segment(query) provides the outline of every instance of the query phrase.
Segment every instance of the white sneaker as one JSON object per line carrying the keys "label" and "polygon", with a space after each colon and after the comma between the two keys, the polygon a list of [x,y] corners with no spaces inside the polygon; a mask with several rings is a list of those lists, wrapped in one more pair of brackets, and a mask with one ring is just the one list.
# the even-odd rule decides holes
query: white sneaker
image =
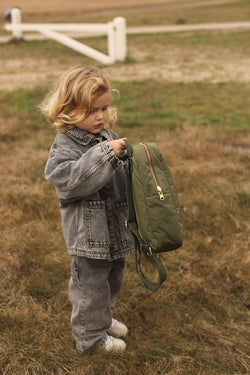
{"label": "white sneaker", "polygon": [[105,341],[101,344],[101,348],[109,352],[110,351],[125,351],[126,347],[126,343],[123,340],[115,338],[109,335],[107,335],[107,337]]}
{"label": "white sneaker", "polygon": [[117,337],[123,337],[127,336],[129,331],[126,325],[121,322],[117,321],[117,320],[112,318],[112,323],[108,331],[107,332],[111,335]]}

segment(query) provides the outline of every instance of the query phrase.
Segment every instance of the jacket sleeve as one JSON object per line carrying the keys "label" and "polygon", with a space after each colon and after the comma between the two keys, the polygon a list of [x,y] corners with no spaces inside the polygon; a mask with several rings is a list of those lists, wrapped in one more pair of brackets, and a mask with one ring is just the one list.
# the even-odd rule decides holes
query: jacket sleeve
{"label": "jacket sleeve", "polygon": [[45,168],[45,178],[56,187],[58,198],[62,201],[71,201],[76,199],[85,198],[95,193],[108,183],[116,169],[123,165],[123,162],[117,158],[109,142],[110,141],[104,141],[92,147],[85,153],[80,156],[77,152],[67,148],[56,147],[56,145],[52,146],[51,152]]}

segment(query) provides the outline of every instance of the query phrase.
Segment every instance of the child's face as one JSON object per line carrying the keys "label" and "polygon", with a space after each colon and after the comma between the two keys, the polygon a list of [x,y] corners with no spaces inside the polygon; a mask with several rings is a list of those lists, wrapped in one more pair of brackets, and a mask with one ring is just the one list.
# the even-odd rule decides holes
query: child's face
{"label": "child's face", "polygon": [[110,105],[111,99],[111,95],[110,91],[96,97],[93,102],[93,110],[91,114],[82,121],[76,124],[76,128],[77,127],[94,135],[97,135],[103,127],[108,118],[108,109]]}

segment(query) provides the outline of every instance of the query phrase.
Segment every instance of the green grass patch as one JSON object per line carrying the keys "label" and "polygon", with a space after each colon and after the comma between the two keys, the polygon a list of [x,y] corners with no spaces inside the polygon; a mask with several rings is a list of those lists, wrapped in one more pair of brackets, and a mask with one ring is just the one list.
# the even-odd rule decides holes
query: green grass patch
{"label": "green grass patch", "polygon": [[30,119],[33,115],[36,120],[37,118],[37,104],[41,97],[47,93],[46,89],[33,90],[35,91],[26,90],[10,91],[5,94],[5,101],[4,114],[9,115],[8,110],[11,109],[13,115],[17,115],[19,113],[27,115]]}
{"label": "green grass patch", "polygon": [[247,109],[249,102],[249,85],[234,84],[186,83],[188,84],[164,82],[143,82],[122,83],[118,82],[113,85],[119,89],[121,96],[120,101],[118,105],[119,109],[119,125],[123,128],[131,128],[143,126],[149,129],[161,128],[171,128],[169,129],[182,128],[185,124],[205,127],[209,126],[216,132],[249,132],[250,115]]}
{"label": "green grass patch", "polygon": [[[128,44],[141,46],[152,46],[152,49],[159,45],[166,46],[174,48],[179,47],[184,48],[191,48],[189,58],[192,58],[192,48],[198,48],[202,51],[206,51],[211,53],[215,53],[215,49],[222,52],[228,51],[237,52],[243,52],[248,55],[250,50],[249,43],[249,30],[243,30],[240,32],[233,32],[235,31],[227,32],[219,31],[209,32],[205,30],[198,31],[169,33],[162,33],[147,35],[149,34],[129,35],[128,38]],[[160,53],[156,56],[160,59],[161,57]]]}
{"label": "green grass patch", "polygon": [[[208,127],[206,126],[210,126],[217,132],[227,131],[228,132],[248,132],[250,128],[250,116],[247,110],[249,103],[249,86],[235,83],[216,84],[206,83],[190,83],[152,82],[139,81],[141,82],[113,82],[113,86],[117,88],[120,92],[121,97],[118,103],[119,125],[122,128],[130,128],[143,127],[182,128],[184,124]],[[3,116],[18,116],[24,119],[29,131],[36,131],[47,125],[42,123],[39,117],[37,105],[47,92],[48,88],[34,90],[19,90],[0,94],[0,100],[3,104]],[[6,133],[4,138],[11,140],[15,140],[15,134]]]}

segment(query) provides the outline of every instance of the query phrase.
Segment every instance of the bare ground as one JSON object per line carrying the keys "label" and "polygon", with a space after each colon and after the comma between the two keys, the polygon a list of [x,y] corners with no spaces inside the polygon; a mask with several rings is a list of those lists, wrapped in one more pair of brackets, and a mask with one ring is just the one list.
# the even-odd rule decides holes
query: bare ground
{"label": "bare ground", "polygon": [[[148,47],[144,45],[140,50],[129,42],[128,47],[128,55],[135,60],[135,63],[129,64],[117,64],[103,68],[110,76],[114,80],[140,80],[147,79],[162,80],[162,79],[174,82],[188,82],[197,81],[224,82],[232,81],[239,82],[250,82],[250,58],[242,53],[233,54],[225,49],[219,54],[212,50],[204,48],[194,50],[190,56],[190,49],[181,47],[167,47],[163,50],[157,45]],[[0,83],[1,89],[10,90],[17,88],[32,88],[42,83],[42,85],[50,85],[66,68],[64,63],[58,61],[54,64],[53,60],[40,59],[36,58],[29,58],[19,59],[4,59],[0,60]],[[156,56],[155,61],[152,56]]]}

